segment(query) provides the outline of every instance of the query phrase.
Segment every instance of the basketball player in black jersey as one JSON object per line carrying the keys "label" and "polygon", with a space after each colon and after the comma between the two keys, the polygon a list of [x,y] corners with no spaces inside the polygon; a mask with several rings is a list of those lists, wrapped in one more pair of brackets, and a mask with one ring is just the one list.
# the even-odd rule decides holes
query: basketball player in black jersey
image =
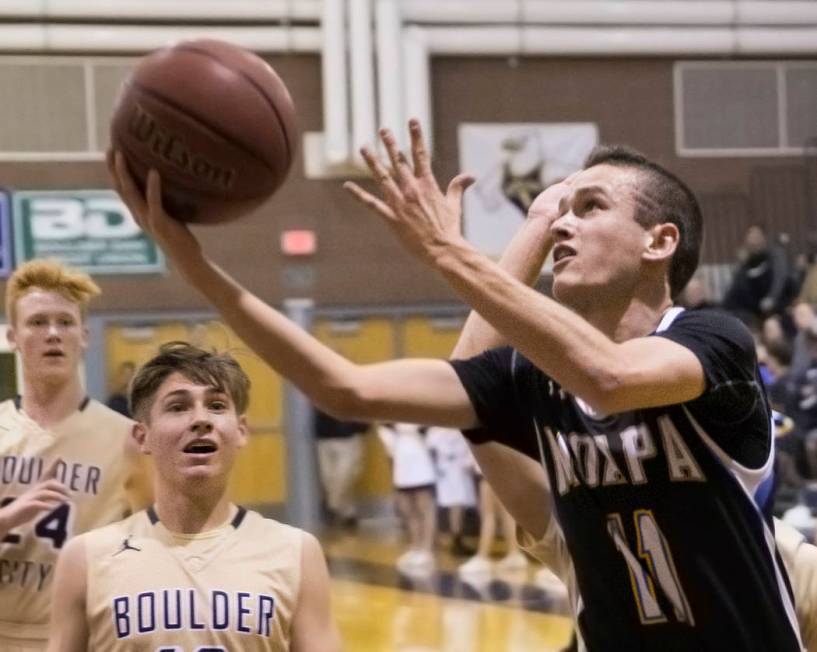
{"label": "basketball player in black jersey", "polygon": [[771,528],[758,507],[770,485],[772,452],[770,412],[759,380],[752,338],[738,321],[703,310],[685,313],[671,304],[697,266],[702,228],[700,210],[692,192],[672,174],[627,149],[602,149],[592,154],[584,169],[536,200],[531,210],[543,230],[542,249],[554,248],[554,300],[538,294],[470,246],[461,235],[461,198],[471,179],[458,175],[443,193],[434,178],[418,123],[411,121],[411,162],[400,152],[390,131],[380,134],[391,161],[389,170],[367,148],[362,151],[382,194],[382,200],[352,183],[346,186],[358,200],[381,216],[411,252],[436,271],[512,346],[490,350],[466,361],[405,360],[358,366],[336,354],[236,283],[206,257],[186,226],[167,217],[161,206],[161,179],[152,171],[143,199],[117,156],[114,181],[139,222],[157,241],[189,283],[212,302],[235,331],[280,373],[294,382],[322,408],[342,418],[414,421],[462,428],[484,453],[479,460],[487,478],[525,531],[531,547],[558,549],[571,577],[582,647],[591,650],[801,650],[788,580],[778,557]]}

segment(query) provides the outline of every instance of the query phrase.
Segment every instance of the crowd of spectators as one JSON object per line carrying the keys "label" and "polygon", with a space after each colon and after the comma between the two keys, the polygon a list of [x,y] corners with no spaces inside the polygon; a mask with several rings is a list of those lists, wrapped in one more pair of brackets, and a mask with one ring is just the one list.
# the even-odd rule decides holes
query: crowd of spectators
{"label": "crowd of spectators", "polygon": [[762,225],[752,225],[746,230],[730,285],[718,303],[701,276],[695,276],[680,298],[680,303],[688,308],[718,307],[740,317],[754,334],[762,378],[767,388],[776,426],[777,488],[774,508],[776,515],[782,516],[795,507],[801,515],[808,511],[807,527],[813,527],[817,513],[817,383],[817,234],[807,239],[804,253],[793,255],[791,243],[785,234],[772,237]]}

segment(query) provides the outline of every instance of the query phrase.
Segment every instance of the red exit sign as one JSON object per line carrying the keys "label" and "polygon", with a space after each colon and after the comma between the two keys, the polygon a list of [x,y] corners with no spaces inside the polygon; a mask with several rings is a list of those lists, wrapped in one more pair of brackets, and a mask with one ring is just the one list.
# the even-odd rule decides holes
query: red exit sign
{"label": "red exit sign", "polygon": [[280,240],[281,251],[284,255],[293,256],[305,256],[314,254],[316,252],[317,242],[316,233],[312,230],[286,230],[281,233]]}

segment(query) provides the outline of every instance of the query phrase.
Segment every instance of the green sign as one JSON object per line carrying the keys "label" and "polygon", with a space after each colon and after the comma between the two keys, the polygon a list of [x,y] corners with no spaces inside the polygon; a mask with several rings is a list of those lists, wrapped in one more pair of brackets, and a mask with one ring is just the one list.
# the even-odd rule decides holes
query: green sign
{"label": "green sign", "polygon": [[154,273],[165,271],[164,256],[153,242],[141,231],[124,204],[113,191],[22,191],[13,193],[13,214],[15,253],[18,263],[35,258],[55,258],[93,274]]}

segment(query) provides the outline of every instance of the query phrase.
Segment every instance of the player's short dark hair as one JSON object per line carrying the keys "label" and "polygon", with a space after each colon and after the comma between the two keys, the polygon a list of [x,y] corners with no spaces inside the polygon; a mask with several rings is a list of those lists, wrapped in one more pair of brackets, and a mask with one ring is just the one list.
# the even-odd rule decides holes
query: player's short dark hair
{"label": "player's short dark hair", "polygon": [[235,359],[229,354],[205,350],[182,341],[174,341],[161,345],[159,353],[143,365],[135,375],[130,385],[129,402],[131,413],[139,420],[146,421],[157,391],[168,376],[177,373],[199,385],[213,387],[228,394],[231,398],[239,415],[246,412],[249,400],[250,381],[247,375]]}
{"label": "player's short dark hair", "polygon": [[641,201],[637,202],[635,220],[646,228],[662,223],[672,223],[678,228],[680,236],[678,245],[670,263],[669,280],[671,297],[675,298],[687,284],[698,266],[703,234],[703,219],[699,204],[692,190],[675,175],[631,148],[618,145],[596,147],[585,160],[584,170],[601,164],[638,170],[646,183],[640,189]]}

